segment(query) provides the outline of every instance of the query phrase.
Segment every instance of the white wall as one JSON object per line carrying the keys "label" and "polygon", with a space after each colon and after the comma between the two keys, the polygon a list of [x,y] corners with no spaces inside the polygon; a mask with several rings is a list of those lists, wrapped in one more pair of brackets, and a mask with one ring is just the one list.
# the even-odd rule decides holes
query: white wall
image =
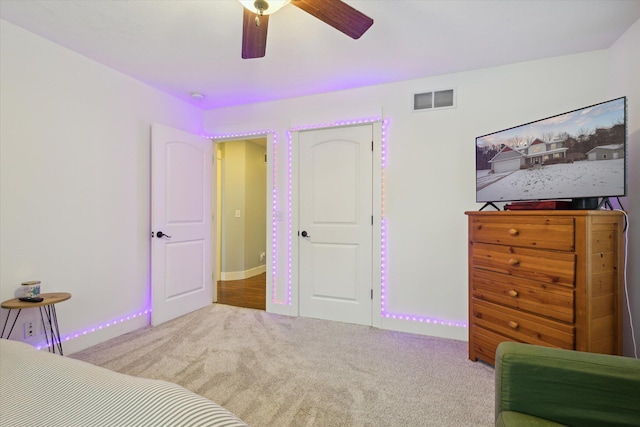
{"label": "white wall", "polygon": [[[640,51],[637,46],[640,39],[640,19],[609,49],[609,98],[627,95],[628,133],[628,155],[627,160],[629,169],[628,180],[628,197],[622,200],[630,219],[628,250],[628,279],[627,283],[630,307],[634,324],[636,346],[640,344],[640,266],[637,261],[640,250],[640,167],[640,102]],[[626,355],[633,355],[638,349],[634,349],[627,306],[624,313],[625,323],[624,346]]]}
{"label": "white wall", "polygon": [[[59,305],[57,311],[62,335],[82,331],[146,309],[149,303],[150,257],[150,124],[157,122],[201,134],[202,112],[137,81],[4,21],[0,21],[0,100],[0,299],[13,298],[22,281],[41,279],[43,292],[71,292],[72,299]],[[147,315],[64,343],[65,352],[70,353],[148,324]],[[39,319],[34,309],[21,313],[21,321],[31,318]],[[23,329],[19,324],[13,336],[20,337]],[[6,310],[2,310],[0,321],[4,321]]]}
{"label": "white wall", "polygon": [[[384,209],[388,224],[388,288],[387,311],[458,322],[467,322],[467,221],[464,210],[478,210],[482,206],[475,203],[475,137],[481,135],[609,99],[608,80],[608,52],[604,50],[504,66],[321,95],[207,111],[204,116],[206,132],[216,135],[265,129],[273,129],[279,138],[278,165],[279,206],[286,206],[286,142],[286,131],[294,127],[381,115],[390,120],[388,131],[388,166],[384,173]],[[453,87],[457,89],[457,109],[415,113],[409,111],[413,92]],[[412,322],[407,320],[375,319],[385,328],[467,340],[467,329]],[[279,259],[286,259],[286,236],[279,230]],[[282,313],[296,309],[271,303],[268,297],[268,310]],[[287,272],[282,262],[278,266],[280,272]],[[621,46],[630,55],[631,46]],[[276,286],[284,286],[284,279]]]}

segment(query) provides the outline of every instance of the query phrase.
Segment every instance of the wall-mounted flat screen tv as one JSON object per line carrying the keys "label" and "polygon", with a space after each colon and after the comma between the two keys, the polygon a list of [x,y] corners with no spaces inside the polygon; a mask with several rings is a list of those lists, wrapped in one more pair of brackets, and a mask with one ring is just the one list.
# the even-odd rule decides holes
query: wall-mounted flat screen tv
{"label": "wall-mounted flat screen tv", "polygon": [[627,132],[626,97],[622,97],[488,134],[476,138],[476,201],[481,203],[554,200],[591,201],[601,198],[626,196],[626,166]]}

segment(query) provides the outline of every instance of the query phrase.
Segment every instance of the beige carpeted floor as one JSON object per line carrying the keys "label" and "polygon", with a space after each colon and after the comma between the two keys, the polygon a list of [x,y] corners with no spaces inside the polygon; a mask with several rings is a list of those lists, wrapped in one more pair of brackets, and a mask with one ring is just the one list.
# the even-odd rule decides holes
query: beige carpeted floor
{"label": "beige carpeted floor", "polygon": [[492,426],[494,418],[494,373],[492,367],[467,360],[467,342],[382,330],[369,327],[306,318],[275,315],[261,311],[214,304],[203,309],[153,328],[149,327],[114,339],[70,356],[123,373],[175,382],[224,406],[252,426],[386,426]]}

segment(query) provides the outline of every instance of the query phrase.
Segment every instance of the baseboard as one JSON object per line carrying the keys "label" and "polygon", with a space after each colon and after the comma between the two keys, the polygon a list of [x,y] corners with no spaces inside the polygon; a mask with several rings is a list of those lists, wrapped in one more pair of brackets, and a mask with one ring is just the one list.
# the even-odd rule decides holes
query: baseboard
{"label": "baseboard", "polygon": [[266,272],[266,265],[262,265],[257,267],[243,271],[231,272],[221,272],[220,280],[225,281],[241,280],[261,274]]}
{"label": "baseboard", "polygon": [[463,341],[468,341],[468,327],[462,326],[453,326],[445,325],[435,322],[430,323],[382,317],[380,329],[411,333],[429,336],[438,337]]}
{"label": "baseboard", "polygon": [[104,325],[90,328],[87,327],[80,331],[72,332],[68,334],[62,334],[64,355],[69,355],[104,342],[117,337],[145,327],[150,325],[150,313],[142,315],[126,316],[130,319],[122,318],[117,321],[109,322]]}

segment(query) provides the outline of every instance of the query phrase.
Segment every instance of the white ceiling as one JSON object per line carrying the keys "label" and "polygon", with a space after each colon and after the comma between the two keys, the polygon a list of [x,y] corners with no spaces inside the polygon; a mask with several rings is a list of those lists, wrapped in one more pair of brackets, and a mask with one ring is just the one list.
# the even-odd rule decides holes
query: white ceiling
{"label": "white ceiling", "polygon": [[[266,58],[241,60],[242,7],[237,0],[128,0],[0,0],[1,18],[172,95],[205,109],[294,97],[450,73],[607,48],[640,17],[640,0],[470,0],[462,1],[346,0],[349,4],[375,20],[371,29],[358,40],[353,40],[290,4],[269,18]],[[191,91],[205,94],[205,100],[191,100]]]}

